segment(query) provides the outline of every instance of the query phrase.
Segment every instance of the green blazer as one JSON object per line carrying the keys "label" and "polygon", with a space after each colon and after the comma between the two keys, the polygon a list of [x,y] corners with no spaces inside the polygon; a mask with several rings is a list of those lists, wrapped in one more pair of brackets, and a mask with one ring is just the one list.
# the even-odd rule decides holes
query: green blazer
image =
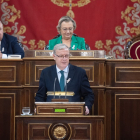
{"label": "green blazer", "polygon": [[[72,35],[71,41],[72,39],[71,44],[71,50],[86,50],[85,45],[85,39],[83,38]],[[48,50],[53,50],[54,46],[57,44],[63,43],[62,42],[62,36],[58,36],[60,37],[50,40],[49,41],[49,46]]]}

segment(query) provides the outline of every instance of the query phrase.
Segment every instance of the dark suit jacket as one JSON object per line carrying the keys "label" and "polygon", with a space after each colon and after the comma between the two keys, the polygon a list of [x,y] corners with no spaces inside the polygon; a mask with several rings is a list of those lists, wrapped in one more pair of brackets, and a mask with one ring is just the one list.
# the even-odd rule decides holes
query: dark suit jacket
{"label": "dark suit jacket", "polygon": [[21,58],[25,57],[24,56],[24,51],[23,50],[19,45],[16,37],[9,35],[5,33],[3,34],[3,38],[1,42],[1,49],[2,51],[4,47],[4,51],[1,52],[8,55],[9,54],[16,54],[21,55]]}
{"label": "dark suit jacket", "polygon": [[[67,79],[71,78],[71,79],[67,84],[67,91],[72,91],[76,94],[70,99],[70,101],[75,102],[79,102],[81,101],[81,97],[83,97],[85,102],[85,105],[88,106],[89,109],[91,109],[94,101],[94,95],[91,88],[90,87],[89,83],[85,70],[84,70],[81,68],[70,64],[69,66],[69,70],[68,77]],[[43,102],[47,101],[46,96],[47,91],[54,91],[54,81],[57,76],[56,67],[56,65],[53,65],[53,66],[43,69],[40,78],[39,87],[38,91],[36,95],[35,100],[37,102]],[[57,77],[55,85],[55,91],[61,91],[59,81]]]}

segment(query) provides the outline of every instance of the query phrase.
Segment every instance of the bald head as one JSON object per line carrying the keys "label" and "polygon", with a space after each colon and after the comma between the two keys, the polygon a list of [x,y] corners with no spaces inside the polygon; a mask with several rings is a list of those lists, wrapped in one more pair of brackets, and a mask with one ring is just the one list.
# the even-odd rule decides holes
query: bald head
{"label": "bald head", "polygon": [[0,42],[2,40],[3,36],[3,25],[1,21],[0,22]]}

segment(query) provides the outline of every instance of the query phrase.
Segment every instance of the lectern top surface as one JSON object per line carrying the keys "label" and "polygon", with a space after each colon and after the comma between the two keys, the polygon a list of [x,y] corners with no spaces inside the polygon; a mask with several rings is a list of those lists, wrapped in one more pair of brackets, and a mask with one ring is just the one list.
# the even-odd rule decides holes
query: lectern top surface
{"label": "lectern top surface", "polygon": [[35,102],[36,105],[42,104],[40,105],[45,104],[43,105],[52,104],[83,104],[84,106],[85,102]]}

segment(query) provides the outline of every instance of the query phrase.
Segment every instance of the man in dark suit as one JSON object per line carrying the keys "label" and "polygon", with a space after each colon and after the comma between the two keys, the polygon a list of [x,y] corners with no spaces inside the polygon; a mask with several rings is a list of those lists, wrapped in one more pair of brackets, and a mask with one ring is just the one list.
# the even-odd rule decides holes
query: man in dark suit
{"label": "man in dark suit", "polygon": [[54,46],[53,52],[53,56],[56,63],[56,65],[51,66],[44,69],[41,74],[40,79],[38,92],[37,93],[35,99],[36,102],[41,102],[50,101],[49,97],[47,97],[46,93],[49,91],[54,91],[54,82],[55,84],[55,91],[66,91],[64,90],[71,91],[72,91],[76,94],[68,101],[76,102],[80,102],[82,96],[84,98],[85,104],[85,113],[86,115],[89,114],[89,111],[92,107],[94,100],[94,95],[91,88],[90,87],[89,83],[85,70],[79,67],[69,64],[69,50],[67,46],[63,44],[58,44]]}
{"label": "man in dark suit", "polygon": [[25,57],[24,56],[24,52],[23,50],[19,45],[16,37],[14,37],[5,33],[3,33],[3,25],[1,21],[0,22],[0,58],[4,58],[8,56],[6,55],[14,54],[21,55],[21,58]]}

